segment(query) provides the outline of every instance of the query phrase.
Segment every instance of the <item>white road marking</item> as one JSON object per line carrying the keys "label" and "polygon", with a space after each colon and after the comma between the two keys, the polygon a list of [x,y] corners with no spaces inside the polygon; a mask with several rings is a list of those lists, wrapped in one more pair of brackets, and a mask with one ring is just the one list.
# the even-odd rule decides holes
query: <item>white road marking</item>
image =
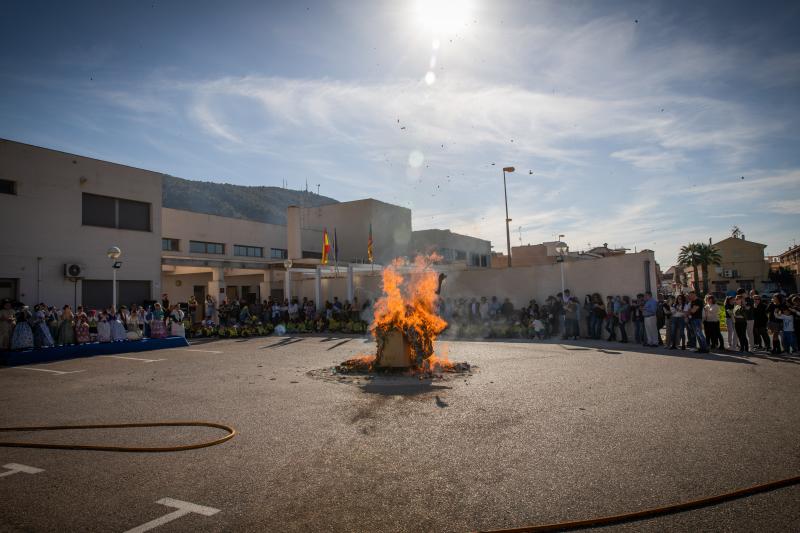
{"label": "white road marking", "polygon": [[111,355],[107,355],[105,356],[99,356],[101,357],[121,359],[139,361],[147,362],[147,363],[163,361],[167,359],[153,359],[139,358],[123,356]]}
{"label": "white road marking", "polygon": [[3,467],[9,470],[0,474],[0,478],[12,475],[18,473],[35,474],[43,472],[45,470],[25,465],[13,463],[3,465]]}
{"label": "white road marking", "polygon": [[172,521],[191,513],[196,513],[205,516],[211,516],[221,511],[220,510],[170,498],[163,498],[155,503],[176,508],[176,510],[161,517],[148,522],[125,532],[126,533],[141,533],[145,532]]}
{"label": "white road marking", "polygon": [[85,372],[85,370],[65,371],[60,371],[47,369],[27,367],[11,367],[11,368],[28,370],[52,373],[59,375],[76,373]]}
{"label": "white road marking", "polygon": [[221,351],[206,350],[198,349],[185,349],[182,351],[197,352],[219,354],[224,353]]}

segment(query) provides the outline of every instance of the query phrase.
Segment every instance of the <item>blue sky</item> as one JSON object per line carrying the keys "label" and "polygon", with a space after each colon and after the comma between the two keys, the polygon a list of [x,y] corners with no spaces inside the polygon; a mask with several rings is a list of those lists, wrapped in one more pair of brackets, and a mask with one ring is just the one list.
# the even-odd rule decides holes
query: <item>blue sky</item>
{"label": "blue sky", "polygon": [[664,269],[673,263],[681,243],[724,239],[737,224],[749,239],[768,244],[768,254],[786,250],[800,231],[800,3],[783,2],[505,2],[496,0],[275,2],[2,2],[0,14],[0,137],[160,171],[185,178],[255,185],[320,186],[321,193],[342,200],[372,197],[412,208],[414,229],[439,227],[490,239],[498,251],[506,250],[501,167],[516,166],[508,181],[513,244],[543,242],[563,233],[573,250],[601,244],[653,249]]}

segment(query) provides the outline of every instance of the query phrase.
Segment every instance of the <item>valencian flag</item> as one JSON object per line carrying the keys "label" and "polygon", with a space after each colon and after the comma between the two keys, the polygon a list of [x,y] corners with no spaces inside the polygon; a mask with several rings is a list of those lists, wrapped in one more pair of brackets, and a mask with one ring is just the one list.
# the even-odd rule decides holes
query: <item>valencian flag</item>
{"label": "valencian flag", "polygon": [[373,252],[373,242],[372,227],[371,222],[369,226],[368,249],[368,259],[370,263],[374,263]]}
{"label": "valencian flag", "polygon": [[328,235],[327,229],[325,229],[323,234],[323,238],[322,255],[321,264],[328,264],[328,260],[331,248],[329,240]]}

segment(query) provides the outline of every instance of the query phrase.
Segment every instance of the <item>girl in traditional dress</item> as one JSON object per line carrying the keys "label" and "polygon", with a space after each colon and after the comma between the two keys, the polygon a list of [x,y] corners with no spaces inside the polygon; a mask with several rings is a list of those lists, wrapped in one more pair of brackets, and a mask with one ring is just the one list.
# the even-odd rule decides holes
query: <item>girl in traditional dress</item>
{"label": "girl in traditional dress", "polygon": [[74,315],[69,305],[65,305],[62,312],[58,330],[57,341],[59,345],[70,345],[75,343],[74,324]]}
{"label": "girl in traditional dress", "polygon": [[78,344],[83,344],[87,343],[91,341],[90,328],[87,315],[81,311],[76,317],[76,323],[75,327],[76,339]]}
{"label": "girl in traditional dress", "polygon": [[13,332],[11,340],[11,350],[18,350],[29,349],[33,347],[34,343],[32,330],[28,320],[31,316],[27,306],[25,306],[16,314],[16,325]]}
{"label": "girl in traditional dress", "polygon": [[183,311],[180,309],[179,305],[175,305],[172,309],[170,316],[170,334],[173,336],[181,336],[185,337],[185,327],[183,323],[184,315]]}
{"label": "girl in traditional dress", "polygon": [[114,342],[126,340],[127,338],[127,334],[122,313],[125,308],[123,305],[119,312],[112,308],[110,313],[111,337]]}
{"label": "girl in traditional dress", "polygon": [[0,309],[0,350],[10,350],[11,338],[15,322],[15,314],[12,308],[11,301],[7,299],[2,302],[2,309]]}
{"label": "girl in traditional dress", "polygon": [[35,307],[34,322],[32,328],[34,339],[34,348],[48,347],[52,347],[54,343],[50,330],[46,322],[46,315],[45,311],[47,308],[43,303]]}
{"label": "girl in traditional dress", "polygon": [[98,342],[111,342],[111,325],[108,320],[108,316],[105,312],[101,312],[100,315],[99,320],[97,323],[97,338]]}
{"label": "girl in traditional dress", "polygon": [[56,341],[58,337],[59,319],[59,313],[55,307],[49,306],[51,307],[46,308],[46,320],[51,336]]}
{"label": "girl in traditional dress", "polygon": [[153,316],[150,322],[150,334],[151,338],[165,338],[167,335],[164,319],[164,312],[160,303],[156,302],[154,307]]}
{"label": "girl in traditional dress", "polygon": [[138,307],[134,304],[131,309],[131,313],[126,314],[127,338],[129,340],[137,340],[141,339],[141,332],[139,328],[139,312]]}

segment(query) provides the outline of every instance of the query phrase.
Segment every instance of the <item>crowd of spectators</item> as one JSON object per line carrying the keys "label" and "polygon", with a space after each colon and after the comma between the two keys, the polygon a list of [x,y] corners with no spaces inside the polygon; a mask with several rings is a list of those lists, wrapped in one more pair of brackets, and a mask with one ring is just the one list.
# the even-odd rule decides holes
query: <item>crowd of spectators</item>
{"label": "crowd of spectators", "polygon": [[[724,305],[719,305],[712,294],[701,298],[693,291],[675,296],[653,295],[649,291],[632,296],[609,295],[604,298],[598,293],[586,295],[582,301],[567,290],[554,296],[548,296],[542,303],[532,300],[527,305],[516,309],[509,298],[486,297],[466,299],[446,298],[440,301],[440,312],[450,325],[449,330],[454,337],[519,337],[537,339],[559,338],[563,340],[583,338],[634,343],[652,347],[661,346],[670,349],[692,348],[701,353],[713,350],[735,350],[748,354],[752,347],[774,353],[797,353],[798,347],[795,333],[800,317],[800,295],[793,295],[787,298],[780,294],[764,299],[755,291],[747,292],[743,290],[725,300]],[[727,348],[722,333],[723,328],[727,330]]]}
{"label": "crowd of spectators", "polygon": [[79,305],[74,311],[70,305],[57,308],[41,303],[31,308],[21,303],[4,300],[0,312],[0,350],[20,350],[84,344],[94,342],[116,342],[140,340],[144,337],[157,338],[184,334],[184,313],[178,305],[170,306],[157,302],[147,307],[134,304],[129,307],[124,305],[117,309],[112,307],[98,310],[88,310]]}
{"label": "crowd of spectators", "polygon": [[[587,295],[581,300],[566,290],[539,303],[535,300],[517,309],[508,298],[441,298],[438,312],[449,324],[446,333],[461,338],[489,337],[574,340],[584,338],[680,349],[692,348],[699,352],[731,350],[749,353],[753,350],[767,350],[774,354],[799,352],[796,333],[800,319],[800,295],[763,297],[755,291],[741,291],[719,303],[712,294],[701,298],[694,292],[665,297],[647,292],[632,296],[602,296],[598,293]],[[314,301],[307,298],[280,301],[270,298],[259,303],[242,300],[224,300],[219,304],[209,295],[202,305],[192,297],[185,304],[171,304],[165,293],[159,302],[88,311],[79,306],[74,312],[68,304],[59,309],[41,303],[31,308],[18,302],[3,301],[0,311],[0,350],[18,350],[95,342],[117,342],[169,336],[214,336],[265,335],[280,327],[287,332],[366,332],[372,313],[370,302],[342,301],[335,297],[318,308]]]}

